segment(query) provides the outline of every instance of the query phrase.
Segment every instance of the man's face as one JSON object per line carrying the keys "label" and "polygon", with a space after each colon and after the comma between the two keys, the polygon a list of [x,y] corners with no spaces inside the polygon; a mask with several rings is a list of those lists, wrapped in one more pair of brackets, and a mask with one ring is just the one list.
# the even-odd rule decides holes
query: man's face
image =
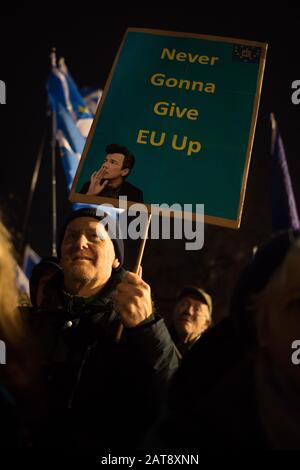
{"label": "man's face", "polygon": [[123,178],[125,176],[129,173],[129,168],[123,169],[124,155],[119,153],[114,153],[112,154],[107,154],[103,163],[102,168],[104,168],[104,173],[103,178],[109,180],[114,180],[119,178]]}
{"label": "man's face", "polygon": [[[70,222],[66,229],[61,248],[61,257],[60,264],[64,272],[65,279],[69,279],[87,282],[101,282],[110,278],[113,267],[117,267],[119,263],[116,258],[113,244],[102,224],[90,217],[79,217]],[[97,229],[100,236],[97,235]]]}
{"label": "man's face", "polygon": [[175,307],[173,318],[173,323],[176,331],[179,336],[182,337],[186,336],[191,340],[195,339],[198,336],[205,330],[206,330],[210,323],[210,316],[208,306],[202,301],[190,296],[186,296],[178,301]]}

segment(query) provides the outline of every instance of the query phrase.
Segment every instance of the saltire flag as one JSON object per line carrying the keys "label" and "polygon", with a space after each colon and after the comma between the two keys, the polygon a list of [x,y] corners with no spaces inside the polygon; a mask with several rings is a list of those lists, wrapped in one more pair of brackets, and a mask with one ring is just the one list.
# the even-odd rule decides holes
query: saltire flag
{"label": "saltire flag", "polygon": [[59,147],[65,174],[68,188],[70,190],[84,146],[86,138],[92,123],[93,116],[79,92],[63,61],[61,61],[58,67],[54,65],[51,70],[47,82],[47,88],[51,109],[56,118],[56,124],[57,130],[56,137]]}
{"label": "saltire flag", "polygon": [[102,90],[89,87],[85,87],[80,90],[81,94],[83,97],[85,102],[89,109],[93,116],[94,115],[96,114],[97,107],[102,95]]}
{"label": "saltire flag", "polygon": [[41,257],[28,245],[26,245],[24,255],[23,262],[23,266],[21,267],[17,265],[16,277],[16,281],[17,287],[21,295],[26,294],[27,298],[30,297],[29,279],[30,279],[32,271],[35,265],[36,265],[41,261]]}
{"label": "saltire flag", "polygon": [[25,248],[22,270],[27,278],[29,279],[31,276],[32,271],[35,265],[36,265],[41,261],[41,257],[27,244]]}
{"label": "saltire flag", "polygon": [[[84,96],[82,95],[69,72],[63,58],[60,58],[58,68],[54,57],[53,64],[47,82],[47,88],[51,109],[56,118],[56,139],[58,143],[63,166],[69,192],[71,188],[85,143],[88,134],[99,102],[103,91],[92,88],[87,88],[83,90]],[[112,207],[103,206],[103,210],[114,216],[123,211]],[[84,207],[99,207],[91,204],[85,204],[78,203],[72,204],[73,210]]]}
{"label": "saltire flag", "polygon": [[298,213],[291,179],[283,143],[274,115],[271,113],[272,131],[272,230],[273,232],[290,229],[299,229],[300,225]]}
{"label": "saltire flag", "polygon": [[17,265],[16,280],[16,284],[18,289],[21,294],[25,294],[29,297],[30,296],[29,279],[25,274],[23,270],[21,269],[19,265]]}

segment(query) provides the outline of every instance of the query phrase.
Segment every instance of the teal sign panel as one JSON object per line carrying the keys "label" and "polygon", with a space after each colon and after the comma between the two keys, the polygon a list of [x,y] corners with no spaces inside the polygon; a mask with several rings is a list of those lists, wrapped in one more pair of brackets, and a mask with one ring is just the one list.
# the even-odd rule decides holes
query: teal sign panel
{"label": "teal sign panel", "polygon": [[111,144],[125,146],[135,157],[135,166],[125,178],[130,184],[142,191],[144,203],[151,209],[151,204],[205,204],[205,222],[236,228],[240,225],[244,198],[256,123],[267,48],[266,44],[230,38],[215,37],[163,31],[129,28],[126,33],[116,58],[82,156],[72,189],[70,198],[73,202],[110,203],[117,205],[118,201],[104,196],[83,194],[82,189],[93,173],[99,170],[106,156],[106,147]]}

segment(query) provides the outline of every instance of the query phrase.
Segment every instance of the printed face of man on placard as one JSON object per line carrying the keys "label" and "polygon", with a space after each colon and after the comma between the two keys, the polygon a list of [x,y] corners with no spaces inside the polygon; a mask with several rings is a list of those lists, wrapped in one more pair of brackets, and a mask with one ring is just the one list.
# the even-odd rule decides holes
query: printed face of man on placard
{"label": "printed face of man on placard", "polygon": [[117,144],[111,144],[106,146],[105,151],[105,158],[99,169],[92,173],[89,180],[84,183],[79,192],[91,196],[99,196],[105,198],[110,198],[117,199],[122,196],[127,198],[128,201],[143,202],[143,192],[131,183],[127,181],[127,177],[131,172],[135,163],[135,158],[128,148]]}
{"label": "printed face of man on placard", "polygon": [[123,168],[124,161],[125,157],[122,153],[113,153],[111,154],[107,154],[105,158],[104,162],[99,170],[103,169],[103,178],[109,180],[115,181],[118,180],[122,181],[124,177],[128,175],[129,171],[129,168]]}

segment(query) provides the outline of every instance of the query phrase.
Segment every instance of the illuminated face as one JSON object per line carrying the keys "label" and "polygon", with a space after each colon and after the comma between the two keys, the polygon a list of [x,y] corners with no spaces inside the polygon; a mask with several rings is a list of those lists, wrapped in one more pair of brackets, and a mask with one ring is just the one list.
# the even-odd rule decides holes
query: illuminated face
{"label": "illuminated face", "polygon": [[113,268],[117,267],[119,263],[116,257],[113,244],[102,224],[93,218],[87,217],[80,217],[71,221],[67,227],[61,247],[61,257],[60,264],[63,269],[65,280],[68,284],[69,280],[87,283],[92,283],[96,286],[105,283],[110,278]]}
{"label": "illuminated face", "polygon": [[192,341],[198,337],[204,330],[206,330],[210,323],[210,316],[208,306],[200,300],[193,297],[188,296],[184,297],[178,301],[175,307],[173,319],[173,323],[176,331],[179,337],[184,340]]}
{"label": "illuminated face", "polygon": [[125,177],[129,172],[129,168],[123,169],[124,155],[119,153],[114,153],[112,154],[107,154],[103,163],[102,168],[104,168],[104,173],[103,178],[109,180],[114,180]]}

